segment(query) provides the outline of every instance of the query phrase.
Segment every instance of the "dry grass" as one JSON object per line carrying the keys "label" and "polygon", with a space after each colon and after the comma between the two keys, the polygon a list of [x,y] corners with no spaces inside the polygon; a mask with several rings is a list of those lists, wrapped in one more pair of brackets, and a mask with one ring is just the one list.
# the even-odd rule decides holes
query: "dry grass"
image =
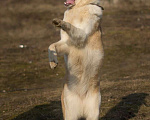
{"label": "dry grass", "polygon": [[[51,43],[59,40],[59,30],[55,31],[55,29],[51,24],[51,20],[58,17],[63,19],[63,13],[65,9],[62,5],[63,1],[57,0],[57,2],[50,0],[7,0],[3,1],[0,1],[0,45],[1,48],[0,53],[0,108],[0,120],[49,120],[61,120],[62,118],[60,99],[64,73],[65,75],[63,57],[59,58],[59,67],[54,71],[49,69],[47,48]],[[126,2],[121,3],[123,4],[117,3],[116,6],[103,4],[105,9],[103,19],[103,38],[105,50],[105,58],[102,71],[101,84],[102,101],[101,110],[101,120],[150,120],[150,89],[149,91],[150,85],[150,44],[150,25],[149,4],[142,3],[134,4],[129,0]],[[26,48],[18,48],[21,44],[26,45]]]}

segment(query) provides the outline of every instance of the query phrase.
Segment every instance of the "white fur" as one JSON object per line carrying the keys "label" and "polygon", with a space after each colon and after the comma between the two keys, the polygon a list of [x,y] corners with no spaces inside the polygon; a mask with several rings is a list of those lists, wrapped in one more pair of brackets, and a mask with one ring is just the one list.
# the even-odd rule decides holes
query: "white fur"
{"label": "white fur", "polygon": [[64,92],[65,96],[64,94],[64,101],[66,109],[65,113],[66,119],[64,120],[76,120],[81,117],[83,116],[87,118],[87,120],[98,120],[99,116],[99,109],[101,100],[101,96],[100,93],[96,93],[94,94],[90,91],[88,92],[86,96],[81,99],[81,97],[76,94],[68,89],[69,88],[65,87]]}

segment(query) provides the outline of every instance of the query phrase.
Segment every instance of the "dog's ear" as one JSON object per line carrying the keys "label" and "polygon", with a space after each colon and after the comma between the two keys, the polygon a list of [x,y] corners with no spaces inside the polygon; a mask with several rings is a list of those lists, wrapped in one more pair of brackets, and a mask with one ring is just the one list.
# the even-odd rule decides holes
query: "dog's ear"
{"label": "dog's ear", "polygon": [[103,10],[105,9],[101,6],[98,7],[101,7],[102,11]]}
{"label": "dog's ear", "polygon": [[98,4],[92,3],[89,4],[95,5],[99,7],[103,10],[104,10],[104,8]]}

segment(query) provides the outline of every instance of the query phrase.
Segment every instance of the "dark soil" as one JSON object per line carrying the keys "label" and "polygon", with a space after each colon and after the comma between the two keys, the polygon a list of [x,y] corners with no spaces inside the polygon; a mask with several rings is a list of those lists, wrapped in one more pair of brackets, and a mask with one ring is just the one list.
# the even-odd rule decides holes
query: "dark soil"
{"label": "dark soil", "polygon": [[[62,112],[60,102],[60,98],[65,72],[63,57],[59,57],[59,65],[55,70],[51,70],[49,67],[47,50],[50,44],[59,40],[60,39],[59,30],[54,28],[51,22],[53,18],[63,18],[63,14],[66,8],[63,5],[63,1],[59,0],[55,1],[51,0],[1,0],[0,3],[0,75],[0,120],[62,120]],[[123,4],[119,4],[114,6],[104,6],[105,10],[104,11],[102,26],[103,30],[103,39],[105,51],[105,56],[101,78],[101,92],[102,96],[101,115],[101,120],[150,120],[150,42],[150,6],[143,4],[131,4],[128,2]]]}

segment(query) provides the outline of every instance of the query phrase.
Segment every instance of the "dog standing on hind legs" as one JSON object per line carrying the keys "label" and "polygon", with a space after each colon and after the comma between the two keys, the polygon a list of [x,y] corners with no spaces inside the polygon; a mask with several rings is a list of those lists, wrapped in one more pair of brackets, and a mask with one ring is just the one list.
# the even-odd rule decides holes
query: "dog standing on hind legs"
{"label": "dog standing on hind legs", "polygon": [[53,69],[57,66],[58,62],[57,59],[57,55],[61,54],[64,55],[65,62],[66,66],[66,71],[67,77],[65,81],[64,87],[61,98],[63,114],[64,120],[77,120],[83,117],[87,120],[98,120],[100,112],[99,110],[101,101],[100,88],[100,80],[99,80],[102,61],[104,56],[103,47],[101,39],[101,24],[102,12],[103,8],[99,4],[100,0],[68,0],[64,3],[66,7],[67,5],[67,10],[65,11],[63,20],[57,19],[53,19],[53,24],[61,29],[61,40],[57,42],[50,45],[48,50],[49,52],[50,67]]}

